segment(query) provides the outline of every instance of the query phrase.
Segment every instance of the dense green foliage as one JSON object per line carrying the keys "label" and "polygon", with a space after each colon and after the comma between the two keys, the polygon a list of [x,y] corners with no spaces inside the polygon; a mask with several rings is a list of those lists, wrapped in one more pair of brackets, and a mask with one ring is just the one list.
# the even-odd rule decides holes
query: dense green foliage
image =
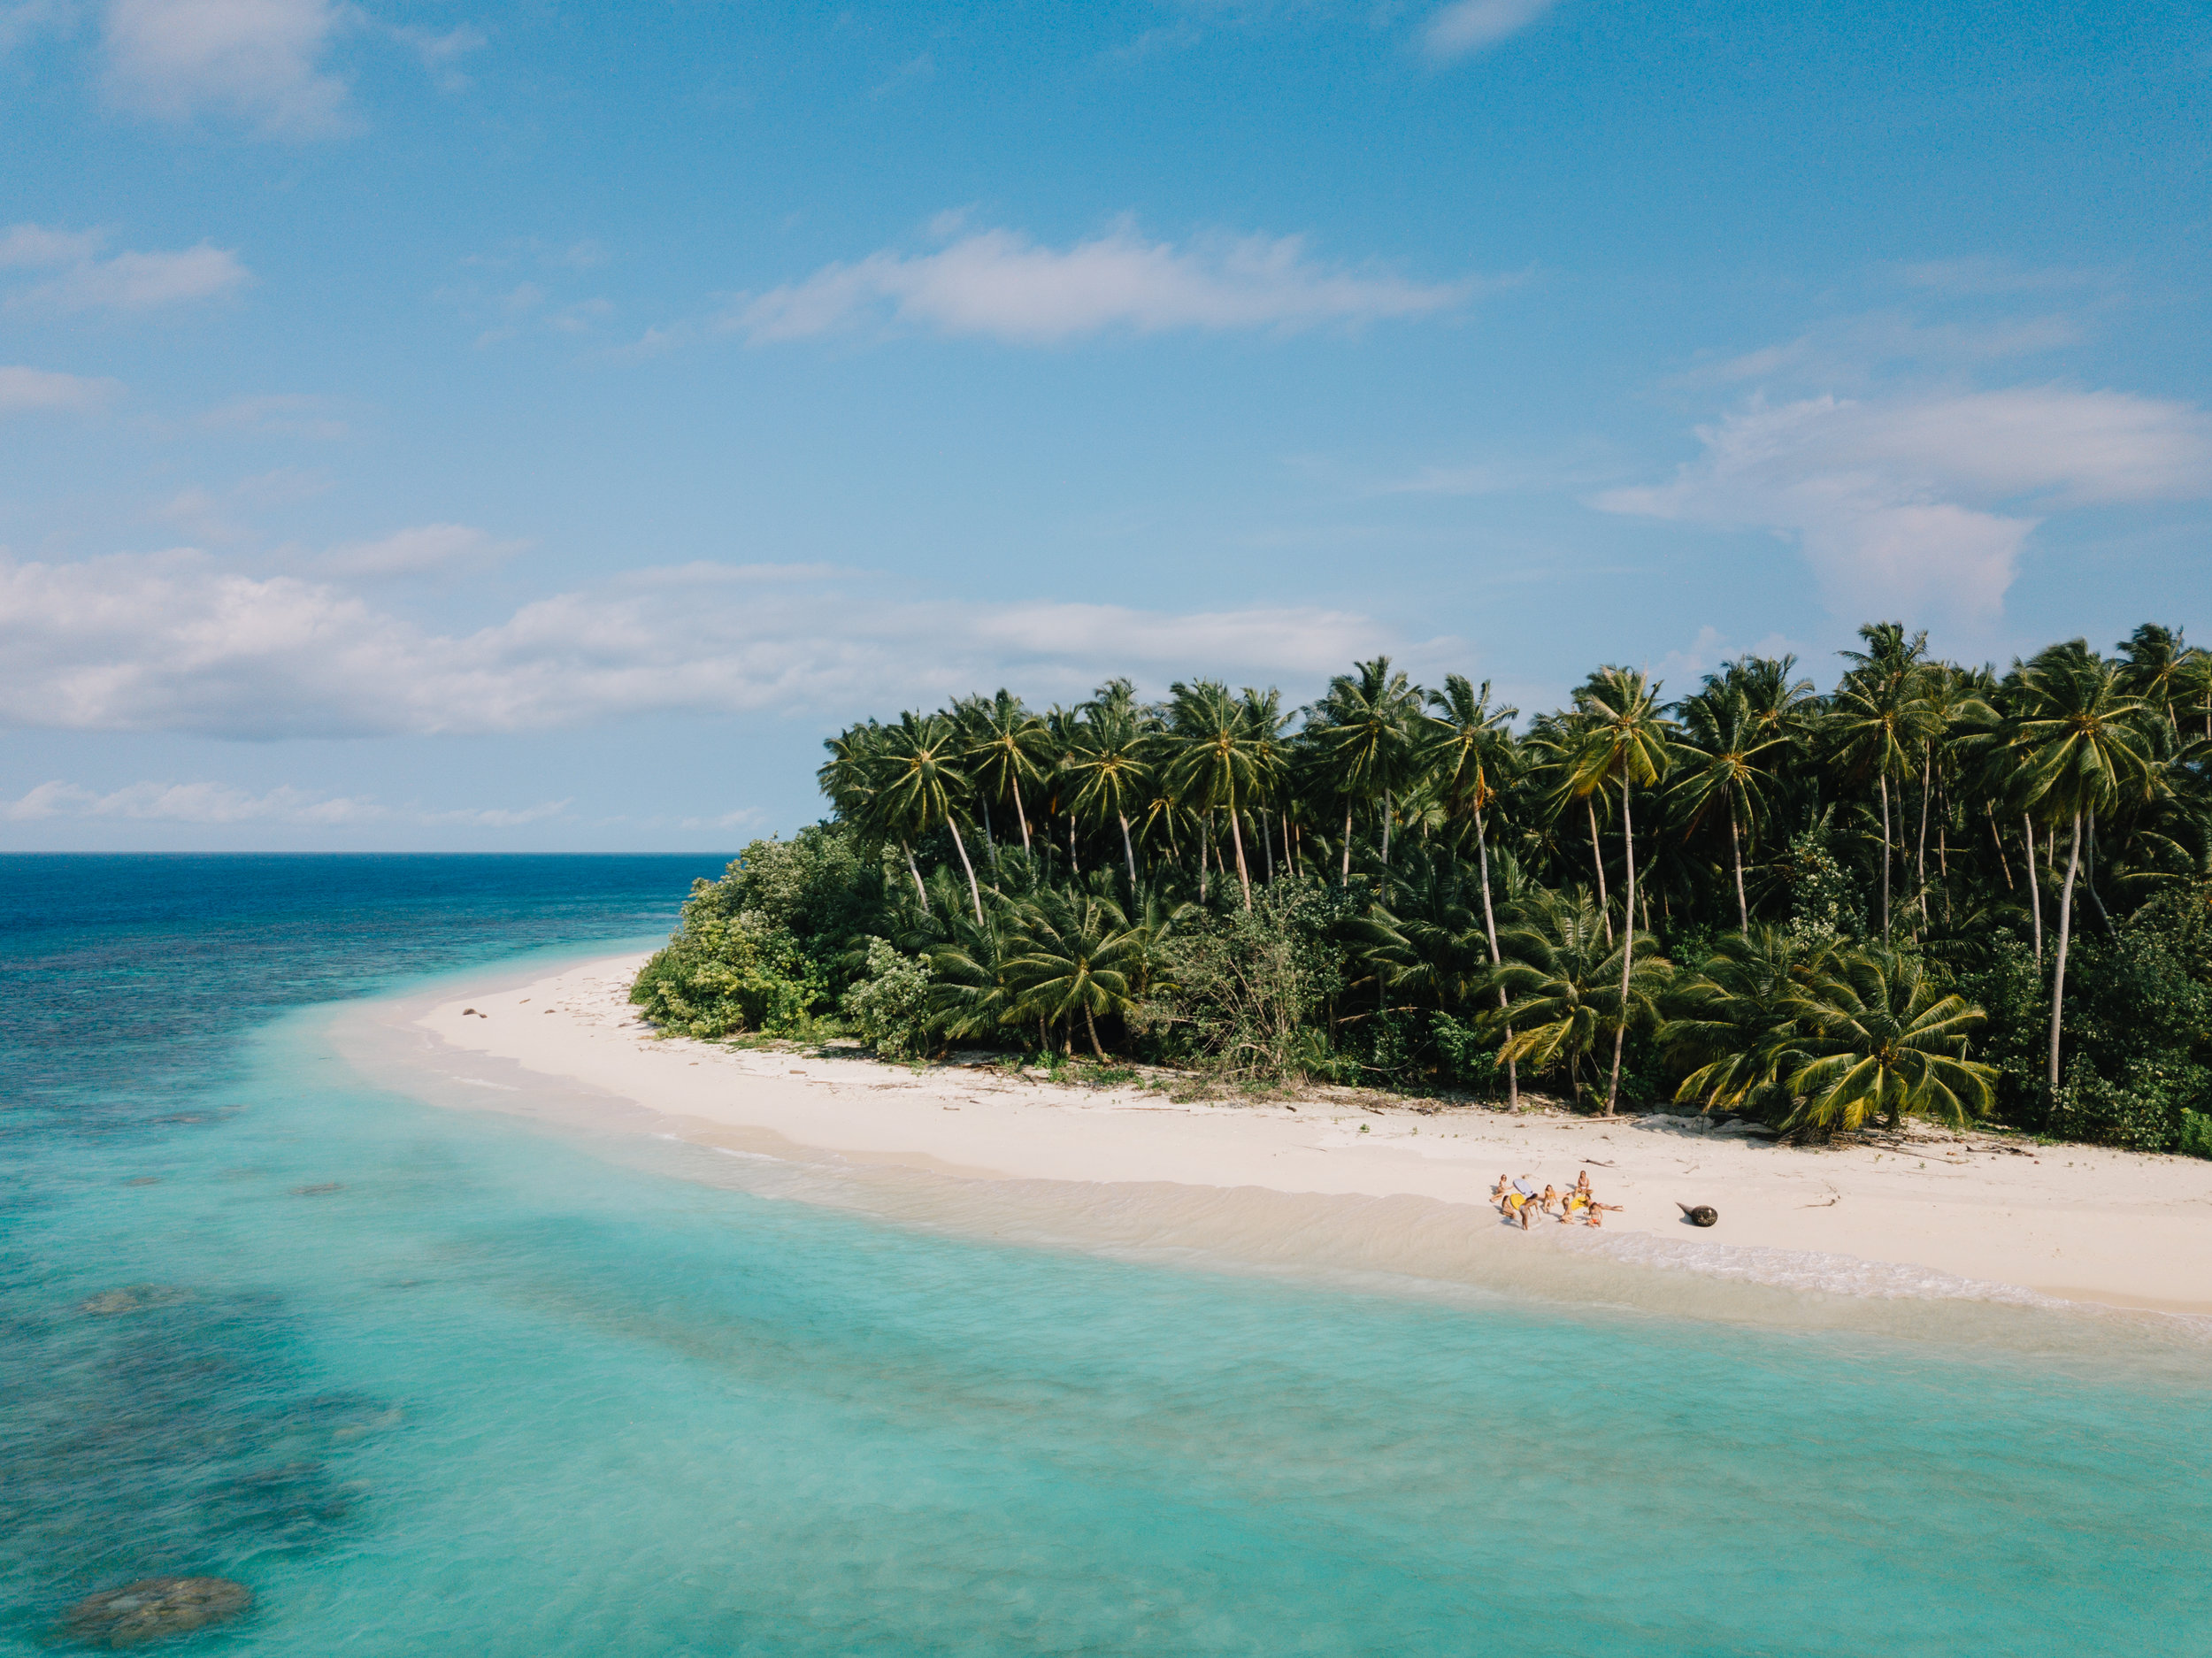
{"label": "dense green foliage", "polygon": [[790,841],[756,841],[719,883],[702,883],[635,993],[657,1024],[698,1034],[797,1029],[835,1008],[879,1051],[903,1056],[956,1041],[1194,1064],[1253,1078],[1311,1076],[1516,1096],[1524,1079],[1602,1109],[1671,1099],[1819,1135],[1917,1115],[1955,1124],[1978,1118],[2147,1149],[2212,1150],[2212,658],[2148,625],[2107,657],[2076,640],[1996,672],[1939,662],[1899,624],[1871,625],[1824,695],[1786,658],[1734,661],[1675,702],[1640,672],[1599,669],[1564,707],[1525,721],[1459,675],[1425,690],[1382,659],[1358,664],[1300,710],[1263,692],[1196,680],[1149,705],[1117,680],[1078,707],[1033,713],[1006,692],[841,733],[819,776],[835,815]]}

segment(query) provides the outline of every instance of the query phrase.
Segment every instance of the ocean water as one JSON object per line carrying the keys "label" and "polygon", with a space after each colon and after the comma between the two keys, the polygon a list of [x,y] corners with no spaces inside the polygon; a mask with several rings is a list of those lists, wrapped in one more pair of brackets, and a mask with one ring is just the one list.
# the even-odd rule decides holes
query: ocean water
{"label": "ocean water", "polygon": [[501,1110],[474,1112],[349,1061],[344,1030],[359,999],[649,942],[707,859],[0,859],[0,1653],[56,1651],[59,1615],[80,1596],[150,1573],[219,1573],[253,1587],[250,1615],[175,1644],[204,1654],[1493,1654],[1534,1646],[1613,1654],[1989,1654],[2212,1650],[2212,1351],[2191,1327],[1939,1298],[1884,1302],[1591,1255],[1551,1278],[1423,1285],[1391,1270],[1328,1271],[1380,1211],[1318,1210],[1304,1249],[1245,1249],[1208,1198],[903,1184]]}

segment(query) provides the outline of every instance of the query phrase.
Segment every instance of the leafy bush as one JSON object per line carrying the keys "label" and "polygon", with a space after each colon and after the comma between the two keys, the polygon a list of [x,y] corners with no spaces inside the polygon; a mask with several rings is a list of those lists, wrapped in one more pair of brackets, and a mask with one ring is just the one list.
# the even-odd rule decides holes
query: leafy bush
{"label": "leafy bush", "polygon": [[2100,1077],[2086,1059],[2078,1055],[2070,1064],[2055,1105],[2050,1129],[2055,1136],[2148,1151],[2186,1149],[2184,1142],[2192,1117],[2200,1124],[2210,1122],[2202,1108],[2212,1108],[2212,1072],[2193,1063],[2167,1067],[2139,1061],[2128,1063],[2116,1080]]}
{"label": "leafy bush", "polygon": [[2201,898],[2184,891],[2150,902],[2119,926],[2113,939],[2085,939],[2069,978],[2066,1072],[2048,1126],[2059,1135],[2156,1152],[2179,1148],[2187,1113],[2212,1113],[2212,928],[2207,928]]}
{"label": "leafy bush", "polygon": [[647,963],[633,986],[630,1001],[644,1009],[647,1019],[666,1031],[707,1040],[749,1030],[779,1034],[803,1029],[815,1011],[826,1002],[828,986],[819,969],[800,951],[790,934],[783,929],[750,927],[743,918],[687,919],[673,940]]}
{"label": "leafy bush", "polygon": [[2181,1113],[2181,1125],[2179,1140],[2176,1149],[2184,1154],[2206,1158],[2212,1158],[2212,1115],[2185,1108]]}
{"label": "leafy bush", "polygon": [[839,1006],[864,1041],[882,1058],[896,1060],[917,1056],[926,1049],[930,1032],[929,1008],[931,973],[928,964],[903,955],[881,938],[871,937],[867,941],[864,969],[846,991]]}
{"label": "leafy bush", "polygon": [[1250,911],[1235,909],[1192,920],[1159,945],[1153,994],[1130,1017],[1133,1027],[1157,1034],[1170,1049],[1232,1075],[1275,1078],[1302,1071],[1312,1045],[1302,1040],[1301,1027],[1343,988],[1342,954],[1328,937],[1354,902],[1317,882],[1286,880],[1255,890]]}

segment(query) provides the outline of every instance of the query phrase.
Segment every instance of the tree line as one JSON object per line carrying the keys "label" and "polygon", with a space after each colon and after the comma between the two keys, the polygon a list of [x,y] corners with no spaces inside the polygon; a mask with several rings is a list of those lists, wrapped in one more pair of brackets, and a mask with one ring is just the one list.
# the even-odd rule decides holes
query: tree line
{"label": "tree line", "polygon": [[2198,1148],[2212,1100],[2212,657],[2170,629],[2146,624],[2108,656],[2076,639],[1995,671],[1935,659],[1922,633],[1869,624],[1824,694],[1790,656],[1733,660],[1674,702],[1641,670],[1600,667],[1559,708],[1527,718],[1460,674],[1424,688],[1383,657],[1356,664],[1302,708],[1267,691],[1194,679],[1148,702],[1118,679],[1075,706],[1034,710],[1004,690],[840,732],[818,776],[833,817],[790,842],[756,842],[721,883],[701,883],[677,937],[639,983],[654,1017],[706,1035],[841,1015],[886,1052],[962,1040],[1202,1063],[1247,1075],[1308,1074],[1519,1094],[1525,1076],[1605,1110],[1665,1096],[1820,1133],[1916,1113],[1957,1123],[1980,1117],[2162,1149]]}

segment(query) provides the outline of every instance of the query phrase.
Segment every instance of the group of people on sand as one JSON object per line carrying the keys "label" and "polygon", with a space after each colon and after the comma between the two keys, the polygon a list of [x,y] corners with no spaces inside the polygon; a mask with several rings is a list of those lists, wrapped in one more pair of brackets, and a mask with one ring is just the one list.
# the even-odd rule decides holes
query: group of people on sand
{"label": "group of people on sand", "polygon": [[1555,1216],[1561,1224],[1582,1224],[1594,1227],[1601,1226],[1603,1212],[1618,1212],[1622,1206],[1601,1203],[1594,1196],[1586,1169],[1580,1171],[1574,1185],[1563,1193],[1548,1183],[1539,1191],[1526,1177],[1516,1178],[1501,1174],[1492,1194],[1502,1215],[1509,1220],[1517,1219],[1523,1231],[1527,1231],[1532,1212]]}

